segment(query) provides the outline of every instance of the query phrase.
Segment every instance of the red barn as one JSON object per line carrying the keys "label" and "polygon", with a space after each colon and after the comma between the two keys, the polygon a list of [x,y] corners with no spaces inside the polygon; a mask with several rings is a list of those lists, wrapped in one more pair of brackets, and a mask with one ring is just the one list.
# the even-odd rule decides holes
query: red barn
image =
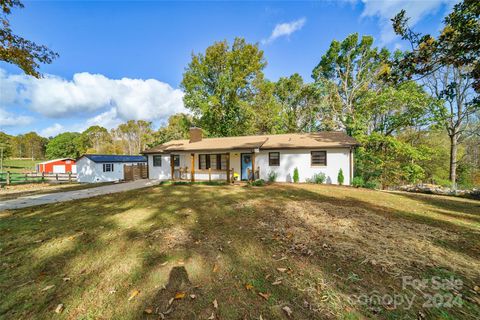
{"label": "red barn", "polygon": [[76,173],[76,168],[75,159],[69,158],[63,158],[61,159],[56,159],[43,162],[39,163],[36,165],[37,169],[37,172],[42,173],[42,172],[47,173],[66,173],[70,172],[72,173]]}

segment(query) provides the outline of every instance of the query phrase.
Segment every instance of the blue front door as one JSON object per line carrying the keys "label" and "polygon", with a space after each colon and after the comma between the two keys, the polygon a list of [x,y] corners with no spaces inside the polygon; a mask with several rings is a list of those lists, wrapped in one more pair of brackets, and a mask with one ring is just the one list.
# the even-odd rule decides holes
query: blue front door
{"label": "blue front door", "polygon": [[247,169],[250,169],[250,173],[252,169],[252,156],[249,152],[248,154],[241,154],[241,180],[248,180],[248,173]]}

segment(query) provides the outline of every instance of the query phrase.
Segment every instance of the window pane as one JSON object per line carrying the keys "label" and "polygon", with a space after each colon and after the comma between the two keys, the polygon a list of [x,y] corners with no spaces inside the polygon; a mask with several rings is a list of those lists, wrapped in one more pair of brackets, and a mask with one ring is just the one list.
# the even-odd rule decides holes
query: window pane
{"label": "window pane", "polygon": [[227,168],[227,156],[226,154],[222,154],[220,157],[221,163],[221,168],[222,170],[226,170]]}
{"label": "window pane", "polygon": [[207,158],[205,154],[200,154],[199,157],[199,169],[206,169],[207,165],[206,167],[206,158]]}
{"label": "window pane", "polygon": [[270,152],[269,155],[269,165],[272,166],[279,166],[280,164],[280,156],[279,152]]}
{"label": "window pane", "polygon": [[327,163],[326,155],[326,151],[312,151],[311,154],[311,164],[314,165],[326,165]]}
{"label": "window pane", "polygon": [[178,155],[174,155],[174,165],[175,167],[179,167],[180,165],[180,156]]}
{"label": "window pane", "polygon": [[161,156],[160,156],[156,155],[158,156],[153,156],[153,166],[161,166],[162,162],[161,161]]}
{"label": "window pane", "polygon": [[217,161],[217,156],[219,155],[213,154],[209,156],[210,158],[210,168],[216,170],[214,169],[218,169],[217,166],[218,162]]}

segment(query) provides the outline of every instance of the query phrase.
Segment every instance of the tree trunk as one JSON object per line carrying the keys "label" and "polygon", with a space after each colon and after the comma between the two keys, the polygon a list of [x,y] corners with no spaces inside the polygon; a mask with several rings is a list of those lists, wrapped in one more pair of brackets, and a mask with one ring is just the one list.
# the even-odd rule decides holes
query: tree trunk
{"label": "tree trunk", "polygon": [[456,189],[456,175],[457,159],[458,139],[457,135],[455,134],[454,134],[450,136],[450,171],[449,178],[452,183],[452,187]]}

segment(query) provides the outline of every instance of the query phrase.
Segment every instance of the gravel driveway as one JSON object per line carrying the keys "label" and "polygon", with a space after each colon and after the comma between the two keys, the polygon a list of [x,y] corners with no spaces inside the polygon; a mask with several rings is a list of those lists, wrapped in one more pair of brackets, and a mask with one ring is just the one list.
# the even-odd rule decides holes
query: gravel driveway
{"label": "gravel driveway", "polygon": [[100,195],[108,194],[132,190],[152,186],[158,184],[158,181],[143,179],[130,182],[115,184],[80,190],[61,192],[46,194],[26,196],[0,202],[0,210],[16,209],[39,205],[53,203],[68,201],[78,199],[88,198]]}

